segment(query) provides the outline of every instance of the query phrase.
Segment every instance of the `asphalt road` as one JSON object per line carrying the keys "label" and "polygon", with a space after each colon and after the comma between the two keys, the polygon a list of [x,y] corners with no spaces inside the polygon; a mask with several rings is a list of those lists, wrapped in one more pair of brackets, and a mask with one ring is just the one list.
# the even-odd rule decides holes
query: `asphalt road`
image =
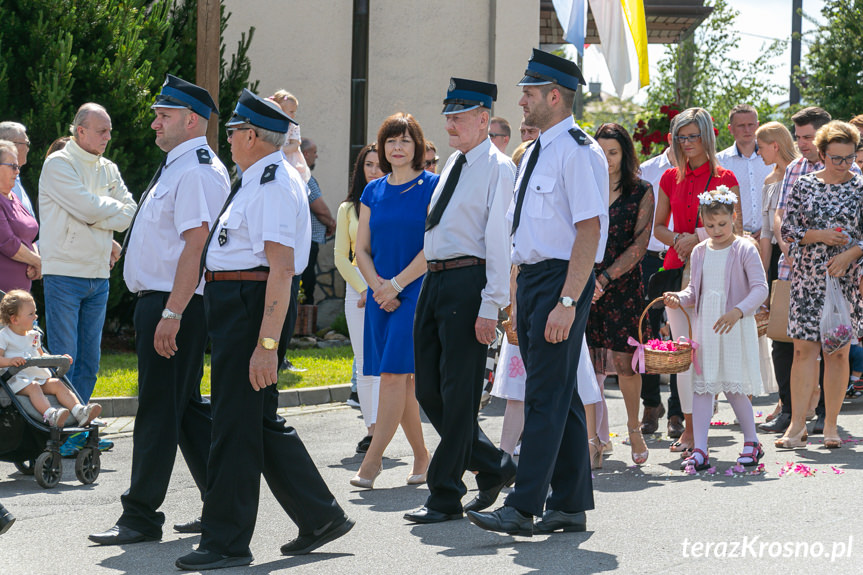
{"label": "asphalt road", "polygon": [[[841,449],[828,452],[817,435],[809,449],[776,453],[770,436],[761,437],[767,450],[764,474],[727,476],[743,439],[736,424],[711,427],[711,454],[717,473],[689,476],[678,470],[678,457],[667,450],[670,440],[660,435],[647,439],[651,452],[648,464],[635,469],[620,435],[625,432],[624,404],[616,387],[606,391],[615,434],[614,451],[594,477],[596,509],[588,514],[588,532],[521,538],[485,532],[464,520],[420,527],[403,521],[402,514],[424,503],[427,488],[404,485],[411,463],[409,446],[400,431],[386,454],[384,470],[373,491],[358,490],[347,483],[361,463],[353,448],[364,432],[358,411],[342,406],[288,409],[287,418],[299,431],[334,494],[357,524],[351,533],[305,557],[281,557],[278,547],[296,535],[296,530],[263,483],[259,518],[252,546],[254,565],[224,573],[363,574],[618,573],[856,573],[863,573],[863,521],[859,501],[863,479],[858,438],[863,438],[863,402],[846,403],[840,418],[840,433],[851,440]],[[120,514],[119,496],[128,486],[132,439],[128,420],[115,435],[116,448],[102,458],[103,470],[96,484],[84,487],[75,480],[72,460],[67,460],[61,485],[45,491],[9,464],[0,463],[0,500],[19,518],[15,526],[0,538],[0,574],[78,575],[175,573],[174,560],[195,547],[199,537],[166,532],[162,541],[118,547],[100,547],[89,544],[87,534],[109,528]],[[169,525],[199,515],[200,497],[180,456],[163,509]],[[490,437],[498,439],[504,404],[498,399],[482,412],[482,425]],[[714,422],[734,422],[730,406],[723,401]],[[767,414],[772,408],[775,396],[756,399],[755,411]],[[437,433],[426,423],[426,439],[430,448],[437,444]],[[468,476],[466,503],[475,493],[476,483]]]}

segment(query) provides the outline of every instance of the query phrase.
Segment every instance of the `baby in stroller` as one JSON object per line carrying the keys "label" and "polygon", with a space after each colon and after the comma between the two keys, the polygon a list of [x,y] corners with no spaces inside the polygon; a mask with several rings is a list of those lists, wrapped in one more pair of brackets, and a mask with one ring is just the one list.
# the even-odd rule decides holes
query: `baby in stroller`
{"label": "baby in stroller", "polygon": [[[18,395],[27,396],[32,404],[42,415],[44,420],[48,425],[62,428],[70,414],[76,419],[80,426],[86,426],[101,413],[101,406],[95,402],[83,406],[74,394],[58,379],[54,378],[48,369],[37,367],[28,367],[15,375],[9,382],[10,390]],[[36,317],[36,305],[32,296],[24,290],[11,290],[0,301],[0,325],[4,326],[0,331],[0,373],[9,367],[23,365],[29,357],[44,355],[41,345],[41,334],[33,328]],[[45,394],[56,396],[61,408],[52,408]]]}

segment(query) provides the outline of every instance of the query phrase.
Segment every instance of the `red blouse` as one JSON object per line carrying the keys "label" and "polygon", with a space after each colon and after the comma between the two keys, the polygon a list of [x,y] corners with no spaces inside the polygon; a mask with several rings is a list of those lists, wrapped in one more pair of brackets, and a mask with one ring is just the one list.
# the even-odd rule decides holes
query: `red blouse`
{"label": "red blouse", "polygon": [[[722,184],[730,188],[739,185],[732,171],[717,166],[715,175],[711,177],[710,170],[710,162],[708,161],[693,170],[686,163],[686,171],[683,181],[678,183],[678,168],[671,168],[664,173],[660,181],[660,188],[668,196],[670,204],[670,218],[666,219],[665,226],[673,217],[673,233],[695,233],[698,221],[699,195],[705,191],[714,190]],[[683,268],[684,264],[672,246],[667,252],[663,265],[665,269]]]}

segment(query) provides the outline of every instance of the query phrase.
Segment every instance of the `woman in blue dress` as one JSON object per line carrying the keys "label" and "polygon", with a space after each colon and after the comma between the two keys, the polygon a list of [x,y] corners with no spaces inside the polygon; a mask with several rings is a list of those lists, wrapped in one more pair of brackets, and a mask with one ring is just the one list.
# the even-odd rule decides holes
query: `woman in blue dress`
{"label": "woman in blue dress", "polygon": [[380,376],[379,403],[375,433],[358,473],[350,482],[354,486],[370,489],[381,472],[383,454],[400,424],[412,448],[414,457],[413,469],[407,479],[408,484],[424,484],[430,457],[424,442],[414,385],[413,326],[414,312],[427,264],[423,254],[423,238],[428,206],[438,175],[423,171],[425,143],[421,127],[410,114],[398,113],[387,118],[379,130],[377,139],[381,168],[388,176],[369,182],[362,195],[356,244],[356,261],[369,287],[370,294],[366,306],[364,348],[364,375]]}

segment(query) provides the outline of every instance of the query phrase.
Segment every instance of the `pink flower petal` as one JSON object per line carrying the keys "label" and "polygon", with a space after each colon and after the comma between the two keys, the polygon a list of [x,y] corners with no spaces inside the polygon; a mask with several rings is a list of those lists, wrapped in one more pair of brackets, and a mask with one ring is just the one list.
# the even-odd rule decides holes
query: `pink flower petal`
{"label": "pink flower petal", "polygon": [[684,471],[689,475],[695,475],[696,471],[694,465],[690,464],[685,467]]}
{"label": "pink flower petal", "polygon": [[843,470],[831,465],[831,469],[835,472],[834,473],[838,475],[846,473]]}

